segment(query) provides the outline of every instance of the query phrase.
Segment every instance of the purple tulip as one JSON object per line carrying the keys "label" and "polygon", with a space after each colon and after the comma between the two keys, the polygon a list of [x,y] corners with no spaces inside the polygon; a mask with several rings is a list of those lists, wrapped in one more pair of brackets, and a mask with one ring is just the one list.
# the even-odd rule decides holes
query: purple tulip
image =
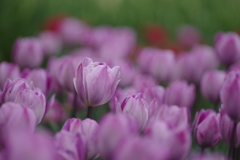
{"label": "purple tulip", "polygon": [[20,70],[18,66],[14,64],[6,62],[1,62],[0,65],[0,89],[3,89],[5,82],[9,79],[13,80],[20,77]]}
{"label": "purple tulip", "polygon": [[37,124],[36,117],[33,111],[29,108],[23,107],[22,105],[15,103],[11,102],[7,102],[3,104],[0,109],[0,124],[1,128],[0,130],[4,129],[11,130],[21,130],[25,131],[26,130],[30,131],[34,131]]}
{"label": "purple tulip", "polygon": [[84,58],[82,62],[78,67],[75,76],[74,80],[74,85],[77,92],[80,98],[85,104],[87,106],[92,106],[92,107],[101,105],[109,101],[112,97],[120,80],[119,78],[120,76],[120,68],[117,66],[113,68],[108,67],[106,64],[97,62],[91,62],[93,61],[89,58]]}
{"label": "purple tulip", "polygon": [[75,135],[71,133],[64,130],[60,132],[58,132],[55,136],[55,145],[57,149],[58,154],[61,159],[62,160],[84,160],[85,154],[85,149],[84,144],[79,134],[77,135]]}
{"label": "purple tulip", "polygon": [[165,94],[165,90],[164,87],[160,86],[156,86],[158,85],[155,86],[146,88],[143,88],[142,93],[143,91],[143,97],[149,102],[147,103],[151,103],[153,99],[157,99],[156,100],[159,106],[160,105],[164,103]]}
{"label": "purple tulip", "polygon": [[144,131],[145,136],[157,142],[163,146],[164,146],[165,152],[168,152],[168,158],[164,158],[167,159],[176,159],[183,160],[187,155],[191,147],[191,135],[188,129],[184,128],[179,129],[173,128],[169,128],[169,126],[167,122],[160,120],[154,120],[150,122],[149,122],[147,126],[146,125],[145,133]]}
{"label": "purple tulip", "polygon": [[194,137],[199,146],[200,146],[203,148],[209,147],[213,147],[217,145],[220,141],[221,140],[221,136],[219,127],[220,115],[215,112],[215,111],[210,109],[206,110],[204,110],[202,109],[196,116],[195,120],[194,133]]}
{"label": "purple tulip", "polygon": [[231,71],[227,76],[226,79],[223,84],[222,88],[220,92],[221,102],[222,102],[227,113],[232,120],[236,122],[240,121],[240,98],[239,100],[240,92],[240,72]]}
{"label": "purple tulip", "polygon": [[189,84],[185,81],[173,81],[168,87],[165,92],[165,103],[169,105],[176,105],[180,107],[186,107],[190,108],[193,104],[195,99],[195,87],[193,84],[187,85]]}
{"label": "purple tulip", "polygon": [[139,93],[139,94],[127,97],[122,103],[117,106],[115,106],[116,110],[116,112],[123,113],[129,116],[129,117],[134,119],[138,123],[140,130],[142,130],[146,124],[148,120],[148,111],[149,105],[147,101],[143,98],[142,99],[142,94]]}
{"label": "purple tulip", "polygon": [[25,89],[21,91],[17,94],[15,101],[16,102],[33,110],[35,114],[37,119],[37,123],[40,123],[45,113],[46,107],[46,99],[44,95],[41,91],[36,89],[34,90],[29,89]]}
{"label": "purple tulip", "polygon": [[43,48],[42,44],[40,40],[36,38],[18,38],[15,43],[14,45],[13,56],[13,61],[18,64],[21,68],[31,68],[38,67],[42,62],[44,57]]}
{"label": "purple tulip", "polygon": [[28,84],[26,80],[21,78],[22,79],[18,79],[11,81],[12,80],[7,80],[3,89],[3,91],[0,95],[1,104],[2,103],[4,103],[10,101],[14,102],[16,97],[20,91],[24,90],[25,89],[34,89],[34,87],[33,86]]}
{"label": "purple tulip", "polygon": [[44,115],[44,121],[51,122],[56,122],[54,123],[63,122],[67,119],[67,113],[63,107],[62,104],[57,101],[54,100],[53,105],[52,103],[51,107],[48,108],[48,112],[47,110],[45,117]]}
{"label": "purple tulip", "polygon": [[52,137],[45,133],[33,133],[21,131],[21,132],[10,132],[6,135],[5,140],[6,144],[5,151],[6,155],[5,159],[10,160],[60,160],[57,156],[56,151]]}
{"label": "purple tulip", "polygon": [[169,155],[171,154],[166,148],[166,147],[150,139],[143,138],[137,137],[129,137],[131,136],[127,137],[121,142],[119,144],[115,151],[112,159],[115,160],[163,160],[168,159]]}
{"label": "purple tulip", "polygon": [[137,91],[141,92],[146,88],[153,87],[157,85],[157,84],[156,80],[152,77],[147,75],[141,74],[139,74],[139,75],[135,77],[133,85],[134,87]]}
{"label": "purple tulip", "polygon": [[226,76],[226,73],[223,71],[213,70],[211,71],[207,71],[203,76],[201,82],[201,91],[204,97],[209,100],[213,102],[219,102],[220,100],[220,91],[221,89]]}
{"label": "purple tulip", "polygon": [[215,49],[219,59],[224,65],[229,66],[234,63],[238,61],[240,57],[240,38],[238,34],[236,33],[230,32],[226,33],[218,32],[215,38]]}
{"label": "purple tulip", "polygon": [[[229,146],[231,145],[232,135],[234,123],[231,119],[227,114],[224,107],[221,108],[220,117],[220,131],[223,139]],[[234,142],[233,146],[236,147],[240,147],[240,123],[238,123],[236,129],[234,140],[233,142]]]}
{"label": "purple tulip", "polygon": [[97,147],[99,152],[101,156],[107,158],[111,158],[113,152],[124,137],[127,137],[132,135],[136,135],[138,130],[136,129],[138,129],[135,123],[125,115],[121,114],[106,114],[101,120],[99,124],[99,127],[97,131]]}
{"label": "purple tulip", "polygon": [[190,47],[195,45],[199,43],[201,39],[201,35],[198,29],[192,26],[188,25],[183,25],[185,26],[181,26],[178,30],[177,37],[179,42],[185,46]]}
{"label": "purple tulip", "polygon": [[41,41],[44,51],[45,55],[48,55],[46,56],[57,54],[60,50],[62,46],[62,41],[60,37],[55,33],[50,31],[46,31],[41,33],[40,33],[39,37]]}
{"label": "purple tulip", "polygon": [[45,95],[49,95],[47,94],[50,93],[52,85],[52,79],[44,69],[35,69],[31,71],[29,69],[25,69],[22,74],[22,78],[26,79],[28,83],[32,82],[34,86],[34,87],[39,88]]}
{"label": "purple tulip", "polygon": [[67,131],[75,135],[79,134],[84,143],[86,151],[86,159],[93,159],[97,157],[98,155],[97,149],[96,146],[96,131],[98,128],[99,127],[96,121],[90,119],[86,119],[83,121],[79,120],[81,119],[72,118],[67,120],[62,128],[62,131]]}
{"label": "purple tulip", "polygon": [[185,129],[189,128],[190,120],[190,112],[188,108],[184,107],[181,108],[177,106],[170,106],[164,105],[162,106],[161,106],[156,114],[156,119],[159,119],[166,122],[171,129],[175,128],[176,130],[181,129]]}
{"label": "purple tulip", "polygon": [[202,45],[204,46],[198,45],[200,46],[196,46],[188,53],[182,54],[177,60],[176,66],[175,67],[174,78],[172,79],[184,79],[190,82],[192,82],[199,85],[201,78],[206,71],[216,69],[218,66],[218,61],[213,49],[211,47]]}

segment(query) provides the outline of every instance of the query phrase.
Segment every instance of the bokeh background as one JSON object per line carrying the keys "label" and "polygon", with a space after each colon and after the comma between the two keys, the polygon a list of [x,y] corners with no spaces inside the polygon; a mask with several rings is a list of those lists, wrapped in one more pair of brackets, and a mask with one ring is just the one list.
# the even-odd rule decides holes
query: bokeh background
{"label": "bokeh background", "polygon": [[202,35],[204,43],[211,44],[213,43],[214,36],[217,31],[239,31],[240,27],[240,18],[238,17],[240,8],[240,0],[0,0],[0,61],[5,60],[10,61],[12,46],[17,37],[34,36],[42,30],[44,29],[46,20],[50,17],[62,15],[69,16],[73,16],[79,18],[89,24],[95,26],[101,25],[122,26],[128,26],[133,28],[137,31],[139,44],[144,44],[145,42],[143,35],[144,29],[147,25],[152,24],[160,25],[165,28],[169,35],[169,39],[174,40],[177,28],[182,25],[189,24],[198,28]]}

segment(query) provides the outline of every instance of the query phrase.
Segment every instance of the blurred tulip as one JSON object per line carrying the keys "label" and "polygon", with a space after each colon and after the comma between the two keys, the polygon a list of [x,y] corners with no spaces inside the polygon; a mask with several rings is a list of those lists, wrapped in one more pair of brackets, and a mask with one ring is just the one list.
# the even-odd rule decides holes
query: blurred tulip
{"label": "blurred tulip", "polygon": [[61,156],[61,160],[84,160],[85,155],[85,151],[84,144],[80,136],[79,135],[75,135],[71,133],[64,130],[59,132],[55,135],[55,146],[56,146],[59,157],[60,158]]}
{"label": "blurred tulip", "polygon": [[185,26],[182,26],[178,29],[177,38],[180,43],[188,47],[194,46],[195,45],[199,43],[201,39],[201,35],[198,29],[193,26],[187,25],[183,25]]}
{"label": "blurred tulip", "polygon": [[49,31],[45,31],[45,32],[40,33],[39,37],[43,46],[44,51],[45,55],[50,56],[48,55],[53,55],[58,54],[58,53],[60,50],[62,46],[62,41],[60,36],[53,32]]}
{"label": "blurred tulip", "polygon": [[201,92],[205,98],[213,102],[219,102],[220,100],[220,91],[221,89],[226,76],[226,72],[217,70],[214,70],[210,71],[206,71],[201,80]]}
{"label": "blurred tulip", "polygon": [[240,121],[240,98],[239,100],[240,92],[240,72],[231,71],[227,76],[226,79],[223,84],[222,88],[220,92],[221,101],[226,111],[229,116],[233,121],[238,122]]}
{"label": "blurred tulip", "polygon": [[2,90],[4,86],[4,85],[8,79],[14,80],[15,79],[20,77],[20,70],[18,66],[14,64],[6,62],[1,62],[0,65],[0,90]]}
{"label": "blurred tulip", "polygon": [[195,99],[195,87],[193,84],[187,85],[189,84],[185,81],[173,81],[168,87],[165,92],[165,103],[169,105],[176,105],[180,107],[186,107],[190,108],[193,104]]}
{"label": "blurred tulip", "polygon": [[228,67],[232,64],[238,61],[240,57],[240,38],[238,34],[236,33],[231,32],[225,33],[220,32],[216,34],[215,39],[215,47],[216,53],[218,57],[221,62],[222,63]]}
{"label": "blurred tulip", "polygon": [[62,104],[57,101],[54,100],[54,101],[51,107],[49,107],[47,112],[46,113],[45,118],[44,116],[44,121],[51,122],[56,122],[54,123],[63,122],[67,119],[67,113],[63,107]]}
{"label": "blurred tulip", "polygon": [[123,113],[127,115],[131,118],[135,120],[138,124],[139,125],[139,129],[142,130],[146,124],[148,120],[148,111],[149,105],[145,99],[143,97],[142,99],[142,94],[138,93],[137,95],[133,95],[126,98],[119,106],[115,106],[116,108],[116,112],[118,112]]}
{"label": "blurred tulip", "polygon": [[84,143],[86,151],[86,153],[85,158],[89,160],[94,159],[98,156],[98,154],[96,146],[96,138],[97,134],[96,131],[98,128],[99,127],[96,121],[89,119],[88,118],[82,121],[80,119],[72,118],[67,120],[62,128],[62,131],[67,131],[75,135],[79,134]]}
{"label": "blurred tulip", "polygon": [[28,83],[32,82],[34,86],[35,87],[39,88],[45,95],[48,95],[50,93],[52,86],[52,79],[47,72],[43,69],[35,69],[31,71],[29,69],[25,69],[22,74],[22,78],[26,79]]}
{"label": "blurred tulip", "polygon": [[220,141],[222,137],[221,136],[219,127],[220,115],[215,112],[215,111],[210,109],[206,110],[203,110],[203,109],[196,115],[195,120],[194,133],[194,137],[199,146],[200,146],[203,148],[209,147],[213,147],[217,145]]}
{"label": "blurred tulip", "polygon": [[164,103],[165,91],[164,87],[160,86],[157,86],[156,84],[156,86],[144,88],[143,89],[142,94],[143,92],[143,96],[147,101],[149,104],[153,99],[157,99],[156,100],[159,106],[160,105]]}
{"label": "blurred tulip", "polygon": [[82,62],[78,67],[75,76],[74,80],[74,85],[77,92],[80,98],[85,104],[86,106],[90,106],[92,107],[101,105],[109,101],[112,97],[120,80],[119,78],[120,76],[120,68],[117,66],[113,68],[108,67],[106,64],[97,62],[91,62],[93,61],[89,58],[84,58]]}
{"label": "blurred tulip", "polygon": [[138,130],[137,131],[137,127],[135,123],[125,115],[121,114],[106,114],[101,120],[99,124],[99,127],[97,131],[97,147],[99,152],[101,156],[107,159],[112,157],[113,152],[116,148],[119,143],[121,142],[124,137],[127,137],[132,135],[136,135]]}
{"label": "blurred tulip", "polygon": [[43,60],[44,56],[42,43],[41,43],[40,39],[36,38],[18,38],[15,43],[14,45],[13,52],[13,61],[18,64],[21,68],[34,68],[40,66]]}
{"label": "blurred tulip", "polygon": [[150,76],[142,74],[140,74],[135,77],[133,85],[136,90],[140,92],[142,92],[142,90],[146,89],[144,88],[153,87],[157,85],[157,84],[156,80]]}

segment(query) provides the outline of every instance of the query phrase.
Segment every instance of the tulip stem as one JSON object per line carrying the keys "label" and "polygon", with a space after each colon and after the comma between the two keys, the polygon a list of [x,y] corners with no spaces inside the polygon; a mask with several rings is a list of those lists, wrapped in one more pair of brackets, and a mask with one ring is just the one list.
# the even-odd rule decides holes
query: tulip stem
{"label": "tulip stem", "polygon": [[78,96],[76,92],[74,94],[74,98],[73,107],[71,115],[72,118],[75,118],[77,113],[77,100]]}
{"label": "tulip stem", "polygon": [[237,124],[238,123],[234,122],[233,127],[231,138],[229,150],[228,154],[228,158],[232,160],[235,160],[235,152],[236,152],[234,144],[235,136],[235,135]]}
{"label": "tulip stem", "polygon": [[86,118],[90,118],[91,114],[92,107],[88,106],[87,109],[87,114]]}

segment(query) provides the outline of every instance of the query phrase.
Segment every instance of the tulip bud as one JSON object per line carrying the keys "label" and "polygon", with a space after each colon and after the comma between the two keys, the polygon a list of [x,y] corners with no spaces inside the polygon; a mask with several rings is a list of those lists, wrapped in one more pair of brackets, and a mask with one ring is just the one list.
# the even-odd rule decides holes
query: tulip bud
{"label": "tulip bud", "polygon": [[26,79],[29,83],[32,82],[35,88],[36,87],[38,88],[46,95],[51,91],[52,81],[51,77],[48,74],[44,69],[36,69],[31,71],[27,69],[25,69],[22,74],[22,78]]}
{"label": "tulip bud", "polygon": [[98,128],[99,127],[96,121],[90,119],[86,119],[83,121],[79,120],[81,119],[72,118],[67,120],[62,128],[62,131],[67,131],[75,135],[79,134],[84,143],[86,150],[86,159],[92,159],[96,158],[98,153],[96,147],[95,141],[97,134],[96,136],[96,131]]}
{"label": "tulip bud", "polygon": [[113,152],[116,148],[119,143],[125,137],[138,134],[137,133],[137,128],[136,124],[123,114],[106,114],[101,120],[99,124],[99,127],[97,131],[98,136],[97,137],[97,146],[98,150],[102,157],[109,158],[112,156]]}
{"label": "tulip bud", "polygon": [[231,119],[236,122],[240,121],[240,98],[239,100],[240,92],[240,72],[231,71],[227,76],[226,79],[223,84],[222,88],[220,92],[221,102],[223,103],[225,110]]}
{"label": "tulip bud", "polygon": [[22,105],[32,109],[33,110],[35,114],[37,119],[37,123],[40,123],[45,113],[46,107],[46,101],[45,96],[40,92],[42,91],[27,89],[25,89],[21,91],[17,94],[15,101],[16,102]]}
{"label": "tulip bud", "polygon": [[221,89],[226,76],[226,73],[224,71],[212,70],[214,71],[209,71],[205,72],[205,73],[202,78],[201,83],[201,91],[204,97],[209,100],[213,102],[219,102],[220,100],[220,91]]}
{"label": "tulip bud", "polygon": [[171,129],[177,129],[175,130],[181,129],[185,129],[189,128],[190,120],[190,112],[188,108],[184,107],[181,108],[177,106],[170,106],[164,105],[160,107],[159,110],[156,115],[156,119],[159,119],[166,122]]}
{"label": "tulip bud", "polygon": [[49,31],[45,31],[45,32],[40,33],[39,37],[41,41],[44,51],[45,55],[52,55],[57,54],[60,50],[62,46],[61,38],[58,36],[60,35],[58,35],[53,32]]}
{"label": "tulip bud", "polygon": [[[229,117],[226,112],[224,107],[221,108],[220,117],[220,131],[223,139],[230,147],[231,145],[232,137],[233,133],[232,135],[234,123]],[[233,142],[234,142],[233,146],[236,147],[240,147],[240,123],[238,123],[236,129],[235,136]]]}
{"label": "tulip bud", "polygon": [[92,107],[101,105],[109,101],[112,97],[120,80],[119,78],[120,76],[120,68],[117,66],[113,68],[108,67],[106,64],[97,62],[91,62],[93,61],[89,58],[84,58],[82,62],[78,67],[75,76],[74,80],[74,85],[77,92],[80,98],[85,104],[86,106],[90,106]]}
{"label": "tulip bud", "polygon": [[144,129],[143,128],[146,124],[148,120],[148,111],[149,105],[146,100],[142,98],[142,94],[139,93],[139,94],[127,97],[122,103],[121,106],[117,106],[115,107],[120,107],[119,111],[117,108],[117,112],[124,113],[135,120],[139,125],[140,130]]}
{"label": "tulip bud", "polygon": [[168,87],[165,92],[165,103],[169,105],[176,105],[180,107],[186,107],[190,108],[193,104],[195,99],[195,86],[192,84],[188,85],[186,81],[173,81]]}
{"label": "tulip bud", "polygon": [[224,65],[229,66],[234,63],[238,61],[240,57],[240,38],[238,34],[236,33],[231,32],[225,33],[220,32],[219,34],[218,32],[215,38],[215,48],[217,55],[219,59]]}
{"label": "tulip bud", "polygon": [[75,135],[71,133],[64,130],[60,132],[58,132],[55,136],[55,146],[56,146],[59,157],[61,157],[61,160],[84,160],[85,152],[84,144],[80,136],[79,135]]}
{"label": "tulip bud", "polygon": [[204,110],[202,109],[197,115],[195,120],[194,133],[194,137],[199,146],[200,146],[203,148],[209,147],[213,147],[217,145],[220,141],[221,140],[221,136],[219,127],[220,115],[215,112],[215,111],[210,109],[206,110]]}
{"label": "tulip bud", "polygon": [[13,80],[20,77],[20,70],[18,66],[17,65],[6,62],[1,62],[0,65],[0,89],[2,90],[6,81],[9,79]]}
{"label": "tulip bud", "polygon": [[43,48],[40,40],[36,38],[18,38],[14,45],[13,56],[13,61],[18,64],[21,68],[31,68],[38,67],[42,62],[44,57]]}
{"label": "tulip bud", "polygon": [[1,128],[0,130],[6,129],[17,130],[21,130],[25,131],[26,130],[30,131],[34,131],[37,123],[36,121],[36,117],[33,111],[29,108],[24,107],[19,104],[11,102],[7,102],[3,104],[0,109],[0,124]]}

